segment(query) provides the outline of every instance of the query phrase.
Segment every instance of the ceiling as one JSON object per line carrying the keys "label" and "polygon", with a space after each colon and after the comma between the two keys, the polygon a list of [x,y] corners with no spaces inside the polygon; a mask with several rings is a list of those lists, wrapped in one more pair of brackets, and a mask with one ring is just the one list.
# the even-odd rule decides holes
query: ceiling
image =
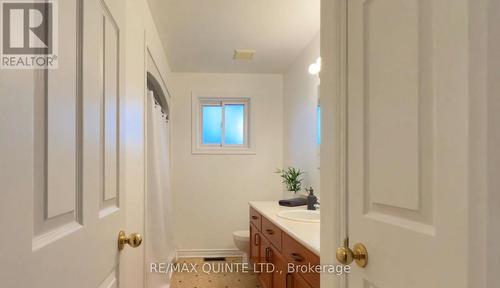
{"label": "ceiling", "polygon": [[[239,73],[283,73],[288,69],[298,55],[315,36],[320,30],[320,0],[148,0],[157,27],[173,72]],[[235,49],[254,49],[256,52],[252,61],[236,61],[232,59]]]}

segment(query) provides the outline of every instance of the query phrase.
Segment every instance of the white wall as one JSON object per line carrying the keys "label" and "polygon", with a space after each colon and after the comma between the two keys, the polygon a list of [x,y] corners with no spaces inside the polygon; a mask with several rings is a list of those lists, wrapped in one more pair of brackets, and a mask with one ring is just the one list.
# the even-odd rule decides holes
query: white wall
{"label": "white wall", "polygon": [[[275,169],[283,165],[283,79],[282,75],[262,74],[182,74],[173,73],[171,80],[171,91],[173,95],[172,123],[173,127],[172,143],[174,207],[176,239],[179,250],[194,249],[233,249],[232,232],[236,230],[248,230],[248,201],[259,200],[279,200],[282,194],[282,187],[279,177],[274,173]],[[213,92],[229,92],[234,93],[243,92],[251,97],[251,108],[254,114],[256,150],[256,155],[191,155],[191,90]]]}
{"label": "white wall", "polygon": [[304,176],[304,189],[310,186],[315,190],[315,194],[319,195],[320,187],[319,154],[319,148],[317,144],[317,113],[319,76],[308,74],[308,68],[310,64],[314,63],[320,55],[320,37],[319,32],[314,38],[306,47],[297,58],[284,76],[284,100],[285,134],[285,144],[284,167],[292,166],[307,172]]}

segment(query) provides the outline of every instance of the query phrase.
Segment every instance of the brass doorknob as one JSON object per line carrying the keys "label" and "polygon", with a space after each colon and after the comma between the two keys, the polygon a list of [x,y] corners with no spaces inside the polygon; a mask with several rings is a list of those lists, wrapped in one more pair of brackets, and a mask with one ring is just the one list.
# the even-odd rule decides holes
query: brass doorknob
{"label": "brass doorknob", "polygon": [[119,251],[123,250],[126,243],[127,244],[134,248],[140,246],[142,242],[142,236],[138,233],[132,233],[128,236],[126,235],[124,231],[120,231],[118,237],[118,247]]}
{"label": "brass doorknob", "polygon": [[342,264],[347,265],[351,264],[354,260],[358,266],[363,268],[367,266],[368,260],[368,253],[366,248],[363,244],[359,243],[355,244],[352,251],[349,247],[348,239],[344,242],[344,246],[337,248],[336,255],[337,260]]}

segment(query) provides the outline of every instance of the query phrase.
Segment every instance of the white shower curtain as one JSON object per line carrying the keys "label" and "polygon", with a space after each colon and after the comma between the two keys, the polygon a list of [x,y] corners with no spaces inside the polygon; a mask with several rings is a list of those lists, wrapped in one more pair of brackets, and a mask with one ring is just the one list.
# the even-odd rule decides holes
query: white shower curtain
{"label": "white shower curtain", "polygon": [[169,124],[166,115],[162,114],[161,107],[155,103],[153,92],[149,90],[148,95],[148,151],[147,155],[148,159],[146,203],[145,240],[146,252],[146,269],[147,287],[151,288],[168,287],[168,274],[150,273],[151,263],[170,263],[174,257],[174,253],[172,207],[172,194],[170,184],[170,156],[169,133]]}

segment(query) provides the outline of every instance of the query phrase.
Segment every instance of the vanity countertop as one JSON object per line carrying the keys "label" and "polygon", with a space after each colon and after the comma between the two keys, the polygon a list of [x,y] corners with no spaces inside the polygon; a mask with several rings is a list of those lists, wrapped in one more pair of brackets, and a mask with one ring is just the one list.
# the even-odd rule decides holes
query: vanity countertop
{"label": "vanity countertop", "polygon": [[320,257],[320,223],[300,222],[282,218],[277,215],[280,211],[289,210],[306,210],[306,206],[288,207],[280,206],[277,201],[253,201],[248,204],[263,216],[279,227],[284,232],[306,247]]}

